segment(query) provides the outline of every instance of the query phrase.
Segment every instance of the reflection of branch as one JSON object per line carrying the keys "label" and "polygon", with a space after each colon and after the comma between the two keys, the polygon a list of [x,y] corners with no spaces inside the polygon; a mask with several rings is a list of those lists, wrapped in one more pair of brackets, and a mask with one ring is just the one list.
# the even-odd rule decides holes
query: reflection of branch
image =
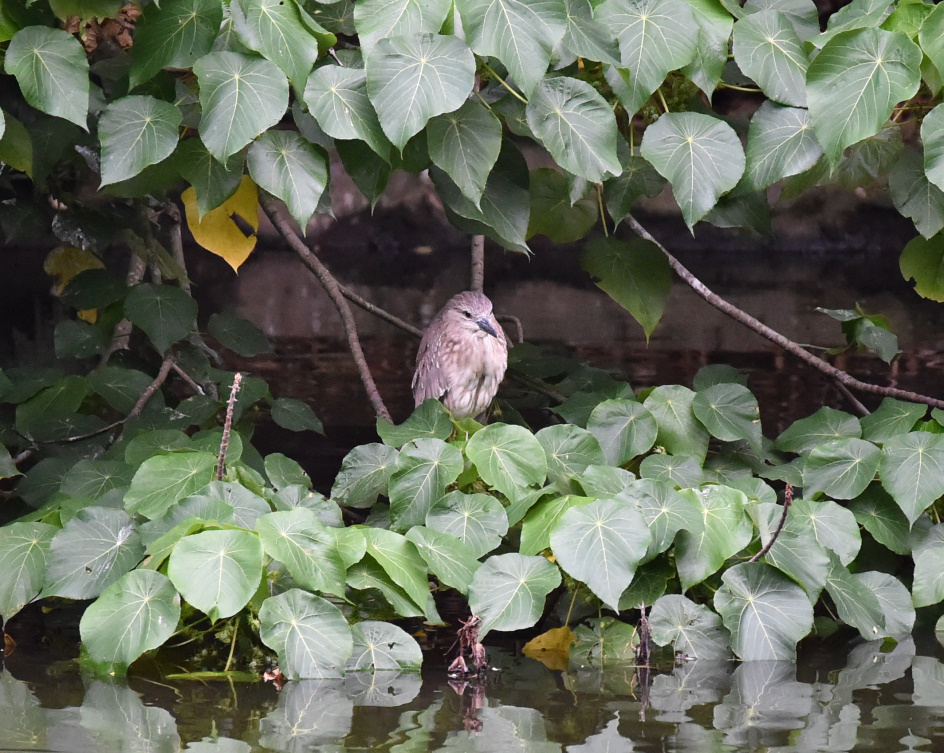
{"label": "reflection of branch", "polygon": [[470,290],[479,292],[483,292],[484,282],[484,235],[478,234],[472,236],[471,249],[471,279]]}
{"label": "reflection of branch", "polygon": [[694,291],[711,305],[788,352],[796,356],[812,367],[850,389],[882,396],[891,397],[944,409],[944,400],[939,399],[892,387],[885,387],[861,381],[809,352],[802,347],[712,292],[684,266],[631,215],[627,215],[627,219],[634,232],[640,237],[656,245],[666,257],[671,267]]}
{"label": "reflection of branch", "polygon": [[225,470],[225,461],[231,434],[234,410],[237,396],[241,386],[242,374],[237,372],[234,377],[229,398],[227,402],[227,408],[218,458],[217,463],[216,478],[222,482]]}
{"label": "reflection of branch", "polygon": [[784,527],[787,517],[788,511],[792,503],[793,495],[793,490],[791,485],[787,484],[785,490],[783,510],[780,520],[773,534],[765,546],[750,559],[749,562],[755,562],[767,554],[777,539]]}
{"label": "reflection of branch", "polygon": [[259,201],[268,217],[287,243],[310,271],[316,276],[335,306],[340,316],[351,353],[363,384],[377,416],[392,421],[390,414],[383,402],[369,369],[361,347],[352,313],[338,282],[329,271],[294,231],[282,214],[279,206],[271,197],[261,196]]}

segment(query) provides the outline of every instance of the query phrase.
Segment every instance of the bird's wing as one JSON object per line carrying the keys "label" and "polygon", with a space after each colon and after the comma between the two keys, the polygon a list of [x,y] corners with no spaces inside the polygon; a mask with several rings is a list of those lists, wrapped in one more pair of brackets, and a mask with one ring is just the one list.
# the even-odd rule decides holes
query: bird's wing
{"label": "bird's wing", "polygon": [[448,389],[448,385],[441,361],[432,343],[424,336],[418,352],[416,368],[412,384],[415,406],[419,406],[426,399],[441,399]]}

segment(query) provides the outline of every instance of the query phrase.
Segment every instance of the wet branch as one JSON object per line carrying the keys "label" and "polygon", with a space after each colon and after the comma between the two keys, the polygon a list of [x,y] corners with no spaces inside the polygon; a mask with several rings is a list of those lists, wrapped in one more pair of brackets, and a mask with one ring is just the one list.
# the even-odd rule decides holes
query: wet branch
{"label": "wet branch", "polygon": [[785,490],[783,510],[780,520],[773,534],[765,546],[750,559],[749,562],[755,562],[767,554],[779,536],[783,529],[786,522],[788,511],[792,503],[793,495],[793,489],[791,485],[787,484]]}
{"label": "wet branch", "polygon": [[480,234],[472,235],[471,248],[471,277],[470,290],[479,292],[483,292],[484,282],[484,244],[485,240],[484,235]]}
{"label": "wet branch", "polygon": [[892,387],[886,387],[861,381],[806,350],[800,345],[781,334],[714,293],[687,269],[631,215],[627,215],[626,219],[633,230],[638,236],[656,245],[666,257],[671,267],[694,291],[711,305],[803,361],[848,389],[886,397],[891,397],[944,409],[944,400]]}
{"label": "wet branch", "polygon": [[295,232],[284,216],[275,200],[266,196],[260,196],[260,203],[270,220],[288,244],[305,265],[317,278],[334,304],[340,316],[350,350],[362,382],[377,416],[393,421],[381,397],[368,367],[357,333],[353,315],[340,285],[330,272]]}

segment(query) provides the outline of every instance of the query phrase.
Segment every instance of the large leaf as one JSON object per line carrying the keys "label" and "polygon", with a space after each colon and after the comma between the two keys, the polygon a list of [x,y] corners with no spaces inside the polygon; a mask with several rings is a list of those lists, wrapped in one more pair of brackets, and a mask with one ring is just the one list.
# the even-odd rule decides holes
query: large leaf
{"label": "large leaf", "polygon": [[528,234],[529,238],[537,234],[543,234],[556,243],[568,243],[578,240],[586,235],[596,222],[599,216],[599,210],[596,201],[587,194],[574,203],[571,194],[574,179],[552,168],[539,168],[532,171],[530,180],[531,202]]}
{"label": "large leaf", "polygon": [[760,451],[762,438],[759,408],[756,398],[744,385],[733,383],[719,383],[698,391],[693,399],[692,408],[695,415],[715,438],[725,441],[736,441],[743,440],[756,452]]}
{"label": "large leaf", "polygon": [[423,526],[416,526],[407,531],[406,538],[415,545],[420,555],[426,562],[430,570],[442,584],[455,588],[463,594],[467,593],[474,574],[480,565],[473,550],[456,536]]}
{"label": "large leaf", "polygon": [[548,475],[551,480],[565,482],[570,479],[576,479],[589,465],[603,465],[606,461],[599,443],[595,436],[586,430],[571,424],[563,424],[542,428],[535,436],[545,451],[548,465]]}
{"label": "large leaf", "polygon": [[522,427],[497,423],[488,426],[473,435],[466,446],[466,455],[475,465],[484,481],[511,499],[527,491],[527,487],[542,485],[547,475],[547,461],[544,450],[534,435]]}
{"label": "large leaf", "polygon": [[882,484],[902,510],[912,525],[927,507],[944,493],[944,436],[924,432],[912,432],[888,440],[884,444],[879,469]]}
{"label": "large leaf", "polygon": [[862,438],[873,442],[882,443],[900,434],[906,433],[912,430],[917,422],[925,416],[928,408],[924,405],[903,401],[892,398],[884,398],[879,407],[870,414],[861,418]]}
{"label": "large leaf", "polygon": [[425,608],[429,595],[426,563],[419,555],[415,546],[403,536],[394,532],[376,528],[361,528],[367,543],[366,552],[376,561],[396,585],[400,587],[413,602],[421,608]]}
{"label": "large leaf", "polygon": [[832,551],[843,565],[849,565],[858,554],[862,544],[861,537],[855,516],[846,508],[830,500],[820,500],[798,499],[793,502],[788,518],[791,523],[798,523],[811,531],[817,543],[826,551]]}
{"label": "large leaf", "polygon": [[571,508],[562,515],[550,536],[551,548],[560,566],[573,577],[585,583],[598,598],[618,612],[619,597],[633,579],[636,566],[646,553],[650,542],[650,534],[643,516],[630,505],[613,500],[598,500],[587,504]]}
{"label": "large leaf", "polygon": [[775,443],[775,448],[781,451],[805,454],[824,442],[850,437],[857,438],[861,436],[861,427],[857,418],[850,414],[827,407],[823,407],[810,416],[795,422],[780,434]]}
{"label": "large leaf", "polygon": [[810,65],[807,76],[807,96],[813,128],[831,164],[835,166],[846,147],[877,133],[891,114],[896,103],[911,98],[916,92],[920,82],[921,51],[904,33],[867,28],[840,33],[829,40]]}
{"label": "large leaf", "polygon": [[593,410],[587,424],[587,430],[597,438],[609,465],[621,466],[630,460],[648,451],[654,445],[658,430],[655,419],[643,405],[635,401],[623,399],[601,401]]}
{"label": "large leaf", "polygon": [[458,110],[437,117],[430,121],[427,130],[427,143],[431,160],[449,175],[465,196],[478,207],[490,172],[498,158],[501,149],[502,133],[501,123],[495,115],[480,103],[470,98]]}
{"label": "large leaf", "polygon": [[685,0],[693,12],[694,19],[699,29],[699,38],[693,61],[682,69],[682,73],[694,83],[710,98],[718,85],[728,59],[729,45],[733,22],[731,15],[718,0]]}
{"label": "large leaf", "polygon": [[809,600],[803,590],[772,567],[762,563],[743,563],[726,571],[722,577],[723,584],[714,597],[715,607],[732,636],[732,648],[741,659],[747,661],[796,661],[796,643],[810,632],[813,622],[813,611]]}
{"label": "large leaf", "polygon": [[347,671],[356,671],[371,670],[375,672],[388,670],[415,671],[419,670],[423,657],[420,647],[414,638],[400,627],[389,623],[370,620],[365,620],[354,625],[352,629],[353,649],[346,666]]}
{"label": "large leaf", "polygon": [[408,444],[399,452],[389,484],[390,510],[392,527],[399,531],[405,531],[414,526],[424,524],[427,514],[435,503],[444,496],[446,487],[457,479],[463,468],[462,454],[458,449],[438,439],[417,439]]}
{"label": "large leaf", "polygon": [[49,387],[41,390],[34,396],[17,406],[15,418],[16,431],[28,438],[33,437],[41,439],[64,438],[59,435],[57,424],[72,417],[79,408],[88,391],[88,385],[84,379],[75,375],[62,378]]}
{"label": "large leaf", "polygon": [[559,164],[568,171],[593,183],[601,182],[605,177],[621,175],[622,169],[616,153],[617,135],[616,122],[611,108],[599,93],[586,82],[566,77],[543,79],[535,88],[527,104],[526,117],[531,130]]}
{"label": "large leaf", "polygon": [[738,21],[734,26],[733,47],[735,60],[742,71],[756,81],[767,96],[780,103],[800,107],[806,106],[805,78],[809,62],[809,58],[788,17],[783,13],[771,9],[751,14]]}
{"label": "large leaf", "polygon": [[593,6],[589,0],[565,0],[567,19],[567,26],[562,42],[564,48],[578,57],[594,60],[610,65],[620,65],[619,50],[615,35],[609,28],[595,19],[593,15]]}
{"label": "large leaf", "polygon": [[158,351],[162,354],[174,343],[188,336],[196,327],[197,304],[192,297],[180,288],[167,285],[159,285],[144,283],[134,287],[125,299],[124,312],[126,317],[145,332]]}
{"label": "large leaf", "polygon": [[448,440],[454,429],[451,415],[441,402],[435,399],[426,399],[402,424],[394,425],[383,419],[378,419],[377,426],[377,431],[384,443],[390,447],[400,447],[413,440],[424,438],[435,438],[443,441]]}
{"label": "large leaf", "polygon": [[244,357],[252,357],[272,351],[272,346],[265,334],[251,322],[231,313],[213,313],[210,318],[207,327],[209,332],[220,344]]}
{"label": "large leaf", "polygon": [[99,507],[88,507],[80,511],[51,541],[43,595],[53,595],[76,599],[94,598],[136,565],[144,554],[144,548],[129,516],[122,510]]}
{"label": "large leaf", "polygon": [[8,621],[28,603],[38,596],[45,578],[50,542],[59,529],[54,526],[37,522],[16,522],[0,528],[0,571],[6,575],[0,580],[0,615]]}
{"label": "large leaf", "polygon": [[699,37],[699,27],[688,4],[679,0],[608,0],[596,8],[595,17],[617,34],[623,69],[610,69],[607,78],[628,113],[635,114],[671,71],[683,67],[694,59]]}
{"label": "large leaf", "polygon": [[102,144],[101,159],[101,186],[132,178],[149,165],[155,164],[172,155],[178,142],[178,130],[182,117],[179,109],[172,104],[149,96],[129,96],[112,102],[106,107],[99,120],[99,136]]}
{"label": "large leaf", "polygon": [[180,616],[180,597],[170,580],[162,574],[152,570],[133,570],[106,589],[101,595],[83,614],[79,626],[83,645],[93,660],[107,662],[126,667],[146,651],[160,647],[175,632]]}
{"label": "large leaf", "polygon": [[632,502],[642,514],[650,531],[652,538],[646,557],[647,561],[670,547],[678,532],[684,530],[693,535],[703,528],[703,509],[691,494],[682,495],[670,483],[649,479],[640,479],[616,496],[617,499]]}
{"label": "large leaf", "polygon": [[263,574],[263,549],[258,536],[244,530],[210,530],[187,536],[180,540],[171,553],[168,565],[168,575],[186,601],[206,614],[213,621],[234,615],[246,605],[258,588]]}
{"label": "large leaf", "polygon": [[[243,155],[237,152],[222,163],[212,155],[198,138],[184,140],[178,148],[180,175],[191,184],[195,193],[199,219],[231,198],[240,186],[243,174]],[[188,210],[188,224],[190,219]]]}
{"label": "large leaf", "polygon": [[10,41],[5,54],[5,71],[16,78],[23,96],[31,106],[45,113],[66,119],[87,130],[86,122],[89,103],[89,67],[85,52],[80,42],[68,32],[43,26],[29,26],[16,33]]}
{"label": "large leaf", "polygon": [[[347,585],[356,590],[376,589],[400,617],[425,617],[429,619],[433,617],[427,610],[418,606],[402,587],[397,584],[393,580],[377,561],[368,556],[359,561],[348,569],[347,576]],[[433,604],[432,600],[429,596],[426,604]]]}
{"label": "large leaf", "polygon": [[529,510],[523,521],[519,546],[520,553],[527,555],[534,555],[550,547],[550,535],[565,512],[573,507],[593,502],[594,498],[572,495],[550,497],[540,501]]}
{"label": "large leaf", "polygon": [[922,607],[937,604],[944,599],[944,544],[936,542],[919,550],[914,555],[914,578],[912,592],[913,603],[915,607]]}
{"label": "large leaf", "polygon": [[627,155],[622,152],[629,150],[619,150],[623,171],[619,177],[604,181],[604,199],[609,213],[617,225],[624,219],[636,201],[644,196],[653,198],[664,188],[665,180],[647,160],[637,154]]}
{"label": "large leaf", "polygon": [[850,504],[850,509],[858,523],[864,527],[878,542],[896,554],[905,555],[911,552],[909,537],[911,526],[910,522],[891,497],[878,482],[874,482],[867,490]]}
{"label": "large leaf", "polygon": [[811,128],[809,113],[806,109],[780,106],[768,101],[763,103],[751,119],[748,135],[744,183],[753,190],[761,190],[784,178],[801,173],[816,164],[822,154],[822,149]]}
{"label": "large leaf", "polygon": [[866,583],[848,571],[837,559],[833,558],[833,566],[827,579],[826,589],[835,604],[838,615],[845,623],[856,628],[865,640],[875,640],[886,636],[884,611],[876,596]]}
{"label": "large leaf", "polygon": [[288,81],[276,65],[267,60],[235,52],[210,52],[195,63],[193,69],[199,80],[202,115],[199,127],[200,137],[207,149],[221,162],[241,149],[254,138],[280,121],[288,105]]}
{"label": "large leaf", "polygon": [[929,180],[921,153],[913,149],[907,149],[895,164],[888,176],[889,192],[896,209],[903,215],[912,219],[917,230],[926,238],[931,238],[944,228],[944,191]]}
{"label": "large leaf", "polygon": [[269,130],[253,142],[248,152],[247,163],[250,175],[258,185],[284,202],[292,215],[304,232],[311,216],[317,208],[328,181],[328,168],[326,158],[321,151],[293,131]]}
{"label": "large leaf", "polygon": [[431,34],[414,34],[378,40],[366,61],[367,89],[385,134],[398,149],[402,150],[410,138],[422,130],[431,117],[458,109],[470,94],[474,82],[475,68],[474,56],[464,42],[456,37]]}
{"label": "large leaf", "polygon": [[748,545],[753,535],[753,525],[743,509],[747,498],[742,492],[724,486],[708,486],[701,489],[687,489],[680,492],[698,505],[702,513],[703,527],[697,531],[684,530],[679,532],[676,543],[676,558],[682,589],[686,590],[719,570],[726,560]]}
{"label": "large leaf", "polygon": [[797,514],[795,508],[787,514],[783,527],[779,528],[784,510],[782,506],[774,503],[763,503],[757,507],[756,520],[762,544],[767,547],[779,527],[776,537],[762,560],[789,576],[803,587],[812,602],[816,602],[828,576],[831,566],[829,556],[817,541],[809,519]]}
{"label": "large leaf", "polygon": [[331,497],[341,505],[358,508],[372,507],[380,493],[386,494],[388,481],[393,472],[398,450],[378,443],[357,446],[345,456],[331,491]]}
{"label": "large leaf", "polygon": [[935,5],[934,9],[924,21],[919,32],[919,39],[922,50],[934,65],[938,72],[944,71],[944,11]]}
{"label": "large leaf", "polygon": [[894,576],[886,573],[875,571],[855,574],[854,578],[875,595],[884,614],[886,634],[893,637],[898,637],[911,634],[915,619],[915,613],[911,595],[906,587]]}
{"label": "large leaf", "polygon": [[695,603],[681,595],[671,594],[660,597],[653,606],[648,617],[653,641],[662,646],[672,643],[674,651],[689,659],[719,660],[730,658],[729,644],[730,636],[726,628],[722,625],[721,618],[704,605]]}
{"label": "large leaf", "polygon": [[436,33],[441,29],[451,8],[450,0],[425,0],[419,3],[412,0],[364,0],[354,5],[354,22],[361,45],[369,51],[378,39],[422,33]]}
{"label": "large leaf", "polygon": [[391,147],[381,128],[380,122],[367,94],[367,77],[363,68],[349,68],[340,66],[324,65],[311,72],[305,87],[304,98],[310,112],[324,132],[336,139],[360,139],[369,144],[374,151],[381,155],[386,155]]}
{"label": "large leaf", "polygon": [[476,572],[469,590],[469,609],[482,620],[481,636],[492,630],[510,631],[528,628],[535,624],[543,612],[547,595],[561,583],[560,570],[545,558],[518,554],[506,554],[490,557]]}
{"label": "large leaf", "polygon": [[464,31],[473,50],[480,56],[494,56],[503,63],[518,86],[528,97],[546,72],[553,48],[561,41],[566,29],[566,12],[564,0],[457,0],[456,5],[461,17]]}
{"label": "large leaf", "polygon": [[123,462],[117,461],[107,461],[82,459],[71,467],[64,476],[60,485],[60,491],[74,498],[83,498],[94,501],[100,499],[112,490],[128,486],[131,482],[135,469]]}
{"label": "large leaf", "polygon": [[671,272],[665,257],[655,245],[642,239],[634,239],[627,242],[611,237],[592,241],[586,245],[581,258],[581,265],[589,274],[598,279],[597,285],[628,311],[641,325],[648,340],[661,318],[672,283]]}
{"label": "large leaf", "polygon": [[915,282],[915,292],[922,297],[939,302],[944,301],[944,235],[940,234],[928,239],[919,236],[913,239],[904,247],[899,261],[901,273],[906,281],[913,278]]}
{"label": "large leaf", "polygon": [[[924,168],[926,172],[927,179],[939,188],[944,189],[944,106],[938,105],[925,116],[921,126],[921,137],[924,147]],[[944,20],[944,12],[938,12],[937,14]]]}
{"label": "large leaf", "polygon": [[655,123],[646,129],[640,149],[641,154],[670,182],[686,223],[690,228],[714,207],[721,195],[730,190],[736,185],[744,172],[745,156],[737,135],[730,126],[714,117],[698,113],[666,113]]}
{"label": "large leaf", "polygon": [[706,454],[709,437],[708,433],[697,420],[692,407],[696,393],[680,385],[666,385],[655,388],[645,400],[644,405],[655,418],[658,428],[656,443],[674,455],[688,455],[702,462]]}
{"label": "large leaf", "polygon": [[313,511],[303,508],[297,508],[293,510],[269,513],[259,518],[255,526],[266,553],[286,566],[294,581],[308,590],[319,591],[343,597],[345,589],[345,565],[338,551],[336,538],[326,528]]}
{"label": "large leaf", "polygon": [[814,448],[807,457],[803,470],[804,495],[810,497],[819,491],[834,499],[854,499],[873,481],[882,454],[881,450],[872,443],[861,439],[847,438],[827,442]]}
{"label": "large leaf", "polygon": [[467,545],[475,558],[480,558],[497,547],[508,530],[509,522],[504,508],[498,500],[488,494],[467,494],[457,490],[451,492],[436,503],[427,515],[426,524],[429,528],[454,536]]}
{"label": "large leaf", "polygon": [[138,84],[152,78],[163,66],[186,69],[191,67],[196,60],[210,51],[223,19],[222,6],[214,0],[164,0],[160,7],[156,4],[149,5],[136,23],[134,34],[134,44],[131,51],[132,60],[129,88],[133,88]]}
{"label": "large leaf", "polygon": [[292,589],[284,593],[265,599],[259,611],[260,639],[278,653],[280,670],[289,678],[330,678],[339,677],[353,649],[353,641],[350,627],[338,608],[326,600],[298,589]]}
{"label": "large leaf", "polygon": [[135,474],[124,500],[125,508],[133,514],[140,514],[152,519],[161,516],[176,502],[205,487],[212,479],[217,461],[215,454],[207,452],[182,452],[152,457],[142,463]]}

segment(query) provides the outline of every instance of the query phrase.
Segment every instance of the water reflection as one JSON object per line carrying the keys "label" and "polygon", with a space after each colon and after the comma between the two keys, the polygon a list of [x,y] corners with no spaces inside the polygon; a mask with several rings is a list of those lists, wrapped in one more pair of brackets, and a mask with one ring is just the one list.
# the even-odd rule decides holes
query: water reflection
{"label": "water reflection", "polygon": [[353,674],[344,679],[287,683],[279,693],[272,686],[219,683],[182,683],[172,686],[138,679],[108,682],[81,676],[77,668],[63,673],[61,664],[42,668],[13,661],[0,674],[0,753],[19,751],[170,753],[177,751],[236,753],[263,751],[336,753],[371,750],[393,753],[624,753],[646,751],[858,751],[927,751],[944,749],[944,664],[933,656],[917,655],[910,637],[885,653],[880,643],[860,644],[849,652],[844,668],[829,670],[814,661],[800,665],[784,662],[690,662],[654,676],[646,688],[632,667],[597,668],[579,667],[560,673],[528,659],[499,653],[491,657],[495,667],[484,685],[450,686],[440,671],[422,677],[391,672]]}

